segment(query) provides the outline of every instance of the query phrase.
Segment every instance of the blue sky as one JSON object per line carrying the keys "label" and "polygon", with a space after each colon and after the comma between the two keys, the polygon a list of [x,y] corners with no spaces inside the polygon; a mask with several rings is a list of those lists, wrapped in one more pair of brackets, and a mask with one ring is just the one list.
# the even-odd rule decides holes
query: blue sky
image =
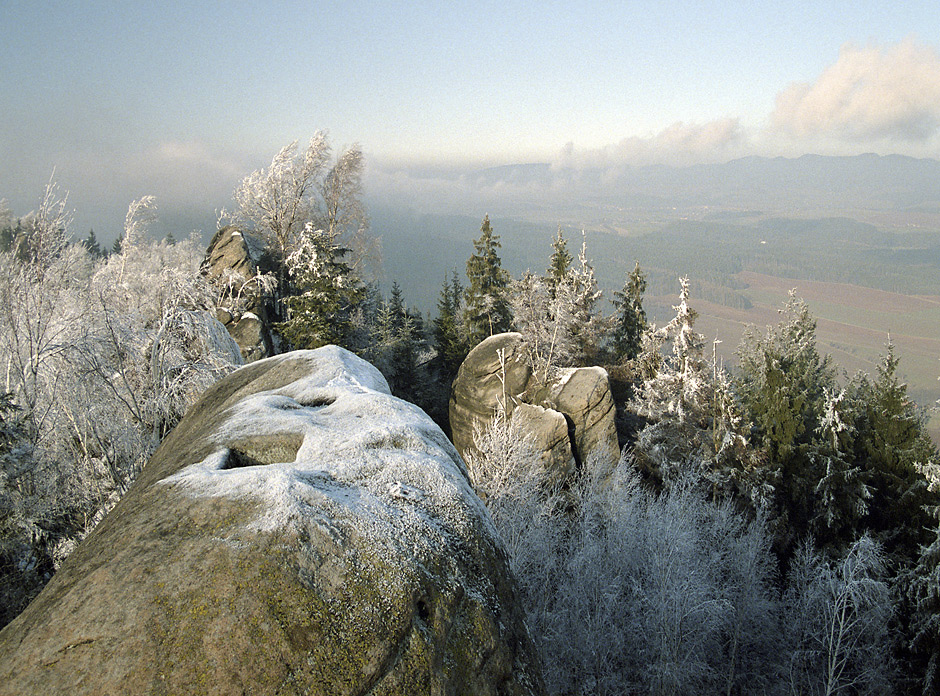
{"label": "blue sky", "polygon": [[940,15],[934,2],[673,2],[336,2],[163,2],[35,2],[0,0],[0,162],[0,194],[17,214],[32,209],[53,169],[86,228],[92,215],[122,218],[130,198],[155,193],[165,209],[224,206],[238,178],[267,163],[280,146],[324,128],[336,147],[359,141],[373,170],[384,174],[419,165],[455,166],[547,161],[573,166],[721,161],[748,154],[898,152],[915,156],[940,157]]}

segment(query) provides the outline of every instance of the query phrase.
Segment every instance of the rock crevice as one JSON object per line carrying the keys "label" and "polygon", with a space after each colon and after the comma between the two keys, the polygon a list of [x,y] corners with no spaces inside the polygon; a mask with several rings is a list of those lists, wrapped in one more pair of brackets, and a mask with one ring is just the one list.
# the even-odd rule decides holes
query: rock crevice
{"label": "rock crevice", "polygon": [[615,408],[606,371],[599,367],[561,369],[555,377],[545,382],[535,376],[526,358],[523,335],[516,333],[504,333],[487,338],[473,349],[460,367],[453,386],[450,404],[450,419],[453,443],[465,458],[474,452],[473,436],[475,430],[490,424],[498,407],[504,407],[507,413],[522,420],[527,431],[532,434],[547,469],[556,477],[566,478],[577,466],[595,456],[615,458],[619,451],[615,421]]}

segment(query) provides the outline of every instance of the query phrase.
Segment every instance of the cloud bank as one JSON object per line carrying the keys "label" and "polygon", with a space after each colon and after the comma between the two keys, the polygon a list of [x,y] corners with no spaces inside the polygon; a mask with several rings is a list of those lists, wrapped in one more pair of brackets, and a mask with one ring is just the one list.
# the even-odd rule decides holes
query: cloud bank
{"label": "cloud bank", "polygon": [[765,124],[744,125],[740,117],[726,117],[702,124],[679,122],[654,135],[629,137],[605,147],[583,148],[569,142],[551,160],[556,169],[609,169],[655,165],[683,166],[726,161],[748,155],[854,154],[870,151],[885,154],[894,153],[925,157],[940,157],[940,53],[933,47],[909,38],[894,44],[843,45],[836,60],[813,81],[793,83],[777,93],[774,110],[766,116]]}
{"label": "cloud bank", "polygon": [[645,137],[631,136],[615,144],[595,149],[578,149],[573,142],[568,142],[552,163],[557,168],[570,168],[575,169],[616,167],[620,165],[641,166],[659,164],[678,166],[726,160],[744,154],[748,146],[748,137],[739,119],[729,117],[701,124],[677,122],[655,135]]}
{"label": "cloud bank", "polygon": [[924,143],[934,138],[940,128],[940,56],[934,48],[918,44],[912,37],[897,44],[882,47],[872,44],[862,47],[851,44],[843,46],[835,63],[829,67],[812,83],[794,83],[779,94],[771,118],[771,128],[797,138],[828,137],[851,142],[886,140],[901,143]]}

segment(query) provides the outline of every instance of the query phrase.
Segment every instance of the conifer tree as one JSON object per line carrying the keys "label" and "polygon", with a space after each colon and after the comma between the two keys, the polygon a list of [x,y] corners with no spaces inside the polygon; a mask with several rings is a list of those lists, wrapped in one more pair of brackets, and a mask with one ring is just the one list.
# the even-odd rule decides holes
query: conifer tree
{"label": "conifer tree", "polygon": [[857,376],[850,386],[852,400],[856,410],[856,433],[853,456],[865,470],[872,492],[866,524],[883,544],[888,555],[909,558],[917,553],[919,546],[930,541],[925,531],[933,525],[925,509],[937,503],[936,496],[927,491],[927,482],[917,469],[938,460],[938,454],[926,430],[924,416],[907,395],[907,387],[900,379],[897,373],[899,362],[889,341],[886,354],[879,365],[877,376],[873,381],[866,376]]}
{"label": "conifer tree", "polygon": [[96,237],[94,230],[91,228],[85,240],[82,241],[82,244],[91,255],[96,258],[101,258],[104,254]]}
{"label": "conifer tree", "polygon": [[561,228],[559,225],[556,236],[552,240],[552,244],[553,252],[550,261],[546,280],[549,286],[552,297],[553,297],[558,284],[562,282],[567,275],[573,259],[567,248],[567,241],[564,239]]}
{"label": "conifer tree", "polygon": [[450,281],[444,280],[438,302],[438,315],[433,322],[433,329],[435,344],[438,356],[438,362],[443,372],[443,380],[448,383],[452,380],[466,355],[467,351],[461,337],[459,320],[463,290],[455,268]]}
{"label": "conifer tree", "polygon": [[288,319],[277,325],[278,332],[295,348],[315,348],[327,344],[348,345],[353,331],[352,315],[356,307],[365,298],[365,290],[344,259],[349,249],[338,244],[336,234],[314,229],[309,222],[303,231],[297,249],[287,257],[286,264],[292,280],[299,293],[287,298]]}
{"label": "conifer tree", "polygon": [[614,319],[612,342],[615,361],[624,361],[634,359],[642,351],[643,334],[647,327],[647,317],[642,304],[643,295],[647,287],[646,277],[637,261],[634,270],[628,275],[622,290],[614,293],[613,303],[617,310]]}
{"label": "conifer tree", "polygon": [[507,293],[510,277],[507,271],[501,267],[501,261],[497,251],[501,246],[498,235],[493,233],[488,215],[483,218],[480,237],[474,241],[474,252],[467,262],[466,271],[469,285],[465,292],[464,322],[471,346],[489,336],[509,330],[511,323],[511,314]]}
{"label": "conifer tree", "polygon": [[[835,375],[829,356],[821,357],[816,346],[816,322],[805,303],[791,292],[784,311],[784,320],[761,335],[750,329],[746,331],[738,352],[740,373],[736,389],[745,414],[752,425],[753,444],[761,448],[766,459],[769,478],[775,481],[773,516],[781,552],[787,556],[796,543],[810,532],[821,511],[821,498],[816,486],[826,473],[819,466],[821,460],[813,455],[818,451],[820,426],[826,408],[827,396],[835,388]],[[817,543],[822,547],[841,540],[817,538]],[[854,481],[851,489],[858,490]]]}
{"label": "conifer tree", "polygon": [[594,365],[599,353],[601,339],[606,329],[607,320],[597,315],[596,305],[602,294],[597,283],[593,267],[587,257],[585,242],[578,257],[578,264],[573,267],[560,254],[556,238],[551,266],[558,269],[565,268],[564,274],[555,281],[552,277],[542,278],[528,271],[517,281],[512,284],[511,299],[515,328],[525,337],[530,363],[536,372],[545,380],[553,368]]}

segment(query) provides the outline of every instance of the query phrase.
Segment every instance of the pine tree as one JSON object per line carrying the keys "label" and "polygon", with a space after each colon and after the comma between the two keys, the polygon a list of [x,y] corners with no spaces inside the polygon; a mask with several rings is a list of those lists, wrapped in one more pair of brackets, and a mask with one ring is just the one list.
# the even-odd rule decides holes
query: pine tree
{"label": "pine tree", "polygon": [[95,231],[91,229],[86,239],[82,241],[82,244],[91,255],[96,258],[100,258],[104,256],[104,253],[101,248],[99,243],[96,238]]}
{"label": "pine tree", "polygon": [[631,360],[637,357],[642,349],[643,334],[647,327],[647,317],[642,304],[643,295],[647,287],[646,277],[637,261],[634,270],[628,275],[622,290],[614,293],[613,303],[617,310],[614,320],[612,343],[614,358],[618,362]]}
{"label": "pine tree", "polygon": [[449,282],[445,279],[440,293],[438,303],[438,315],[433,322],[433,332],[438,358],[438,362],[443,371],[442,380],[448,383],[452,380],[467,353],[464,342],[461,337],[459,320],[463,291],[456,268]]}
{"label": "pine tree", "polygon": [[464,322],[471,346],[489,336],[509,330],[511,323],[511,315],[507,293],[510,277],[507,271],[503,270],[497,251],[501,246],[498,235],[493,234],[488,215],[483,218],[480,237],[474,241],[475,252],[467,261],[466,271],[469,285],[465,292]]}
{"label": "pine tree", "polygon": [[122,236],[117,236],[111,248],[110,254],[115,255],[120,255],[122,251]]}
{"label": "pine tree", "polygon": [[365,289],[355,276],[345,258],[349,250],[337,243],[336,236],[322,230],[314,230],[308,222],[296,250],[287,257],[286,264],[294,284],[300,293],[286,299],[289,318],[275,327],[294,348],[315,348],[327,344],[348,345],[353,333],[352,313],[365,296]]}
{"label": "pine tree", "polygon": [[567,241],[564,239],[560,225],[557,231],[557,235],[553,238],[552,243],[553,253],[550,260],[546,281],[549,285],[552,297],[554,297],[555,288],[562,282],[568,273],[571,263],[573,259],[567,248]]}

